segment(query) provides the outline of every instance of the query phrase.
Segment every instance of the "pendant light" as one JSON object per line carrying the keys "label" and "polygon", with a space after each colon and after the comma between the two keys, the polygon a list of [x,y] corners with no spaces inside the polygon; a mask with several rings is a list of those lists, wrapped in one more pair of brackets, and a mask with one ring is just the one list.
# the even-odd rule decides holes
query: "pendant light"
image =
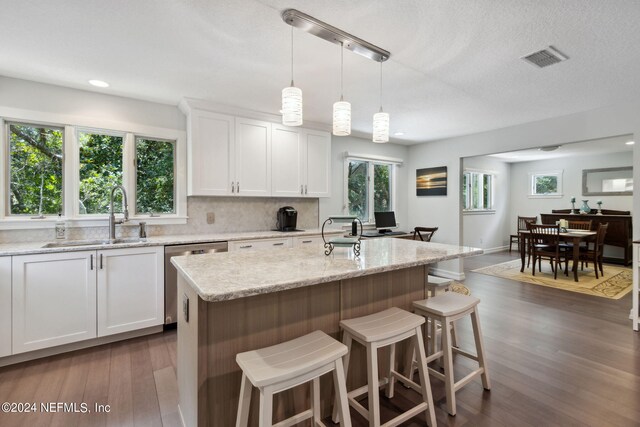
{"label": "pendant light", "polygon": [[380,107],[379,112],[373,115],[373,139],[372,137],[374,143],[385,143],[389,141],[389,114],[384,112],[382,108],[382,61],[380,61]]}
{"label": "pendant light", "polygon": [[301,89],[294,86],[293,75],[293,54],[294,50],[293,39],[293,25],[291,28],[291,82],[290,87],[287,87],[282,90],[282,124],[288,126],[301,126],[303,123],[303,110],[302,93]]}
{"label": "pendant light", "polygon": [[351,104],[343,99],[343,58],[344,48],[343,43],[340,43],[341,47],[340,49],[341,55],[341,92],[340,101],[333,104],[333,135],[340,136],[346,136],[351,134]]}

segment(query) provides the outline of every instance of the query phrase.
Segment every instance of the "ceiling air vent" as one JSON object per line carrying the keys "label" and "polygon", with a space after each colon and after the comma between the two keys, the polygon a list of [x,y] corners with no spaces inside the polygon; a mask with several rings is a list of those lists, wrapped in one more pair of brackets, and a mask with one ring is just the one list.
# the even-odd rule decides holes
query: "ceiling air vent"
{"label": "ceiling air vent", "polygon": [[560,52],[552,46],[549,46],[548,48],[532,53],[521,58],[525,61],[530,63],[540,68],[542,68],[567,60],[568,58],[567,56]]}

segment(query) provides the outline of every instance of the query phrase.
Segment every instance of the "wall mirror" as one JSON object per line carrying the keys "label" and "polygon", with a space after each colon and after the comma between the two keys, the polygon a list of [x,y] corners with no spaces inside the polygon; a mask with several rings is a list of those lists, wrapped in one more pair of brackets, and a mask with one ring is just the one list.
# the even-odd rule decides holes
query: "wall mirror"
{"label": "wall mirror", "polygon": [[609,195],[632,195],[633,191],[633,169],[630,165],[629,167],[622,167],[595,169],[585,169],[582,173],[582,194],[586,196]]}

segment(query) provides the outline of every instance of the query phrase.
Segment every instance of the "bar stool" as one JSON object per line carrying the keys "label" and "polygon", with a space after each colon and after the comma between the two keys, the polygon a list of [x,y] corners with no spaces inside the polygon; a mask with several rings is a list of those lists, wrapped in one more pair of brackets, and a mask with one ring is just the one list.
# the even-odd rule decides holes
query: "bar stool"
{"label": "bar stool", "polygon": [[343,421],[341,425],[347,427],[351,426],[342,358],[347,352],[347,347],[321,331],[316,331],[298,338],[269,347],[237,354],[236,361],[243,371],[236,425],[236,427],[246,427],[248,423],[252,385],[259,389],[260,395],[259,427],[272,426],[273,395],[312,380],[311,395],[311,409],[306,410],[276,424],[279,427],[291,426],[307,419],[313,419],[313,426],[322,425],[320,410],[320,386],[319,377],[333,370],[336,399],[336,408]]}
{"label": "bar stool", "polygon": [[[447,412],[454,417],[456,413],[456,407],[455,392],[471,381],[475,376],[480,375],[484,389],[490,390],[490,383],[486,365],[480,325],[477,309],[480,299],[452,292],[446,293],[424,300],[414,302],[413,306],[416,313],[432,320],[441,323],[441,349],[427,357],[427,363],[443,358],[444,375],[432,368],[428,368],[430,374],[445,382],[445,386],[447,401]],[[476,352],[476,356],[453,346],[451,342],[451,323],[469,314],[472,322]],[[478,362],[478,368],[456,382],[454,377],[452,351]],[[409,376],[412,377],[413,371],[413,362]]]}
{"label": "bar stool", "polygon": [[[434,297],[442,293],[451,291],[451,286],[454,280],[431,275],[428,275],[426,285],[428,297]],[[429,339],[426,346],[427,355],[435,353],[437,350],[437,333],[439,329],[436,324],[436,322],[428,322],[425,326],[428,330],[428,337]],[[455,322],[451,325],[452,331],[452,345],[457,348],[457,334]]]}
{"label": "bar stool", "polygon": [[[344,373],[347,377],[352,341],[354,340],[366,347],[368,384],[352,391],[347,394],[349,403],[353,408],[369,421],[369,427],[380,427],[379,389],[386,385],[385,393],[388,398],[392,398],[394,394],[394,383],[397,378],[421,394],[423,401],[411,409],[384,424],[385,427],[396,426],[425,410],[427,422],[430,426],[435,427],[436,423],[432,395],[427,368],[421,326],[425,322],[425,318],[395,307],[370,315],[341,321],[340,325],[344,332],[343,343],[350,349],[345,358]],[[395,363],[396,343],[410,337],[417,351],[420,385],[396,371]],[[390,351],[389,377],[380,380],[378,374],[378,349],[385,346],[391,346]],[[361,405],[355,398],[368,392],[368,409]],[[336,408],[334,407],[333,422],[341,418],[337,417]]]}

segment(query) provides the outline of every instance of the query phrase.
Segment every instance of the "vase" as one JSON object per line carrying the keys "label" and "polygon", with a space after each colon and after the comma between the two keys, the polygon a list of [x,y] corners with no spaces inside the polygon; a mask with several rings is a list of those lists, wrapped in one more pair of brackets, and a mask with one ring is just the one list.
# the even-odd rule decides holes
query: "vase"
{"label": "vase", "polygon": [[591,208],[588,205],[588,200],[582,200],[582,205],[580,208],[580,214],[588,214],[591,212]]}

